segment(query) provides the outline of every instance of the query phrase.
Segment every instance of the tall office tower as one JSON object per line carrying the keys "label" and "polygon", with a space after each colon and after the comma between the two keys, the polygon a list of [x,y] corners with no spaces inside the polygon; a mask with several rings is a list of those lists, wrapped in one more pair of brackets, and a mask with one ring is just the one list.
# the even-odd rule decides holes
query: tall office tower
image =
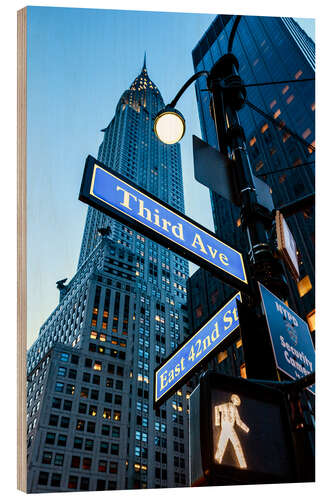
{"label": "tall office tower", "polygon": [[[246,105],[239,113],[240,122],[244,129],[253,173],[270,186],[276,208],[314,192],[314,151],[294,138],[283,126],[287,127],[313,146],[315,135],[315,106],[314,81],[301,82],[302,79],[313,79],[315,75],[315,48],[313,42],[292,18],[243,16],[238,26],[232,50],[239,62],[239,73],[245,84],[265,83],[294,80],[299,82],[247,87],[247,99],[275,120],[276,126]],[[290,295],[289,305],[308,322],[310,329],[314,333],[315,302],[314,293],[314,207],[288,217],[287,222],[297,243],[301,280],[296,284],[287,272]],[[236,16],[218,15],[192,52],[195,71],[210,70],[215,62],[226,53],[229,36]],[[200,270],[190,278],[188,284],[189,304],[194,326],[205,319],[212,309],[222,302],[232,292],[231,288],[201,275],[204,271]],[[222,240],[238,248],[247,249],[245,234],[242,230],[239,209],[212,191],[211,199],[215,229]],[[210,100],[205,77],[201,77],[195,84],[203,139],[218,149],[215,127],[210,111]],[[238,362],[234,374],[239,375],[240,366]],[[208,284],[202,291],[199,283]]]}
{"label": "tall office tower", "polygon": [[[60,303],[40,329],[38,338],[28,352],[28,491],[33,492],[170,487],[188,485],[188,470],[187,409],[190,387],[186,386],[155,412],[153,408],[153,370],[188,334],[186,303],[186,279],[188,275],[188,262],[94,209],[89,208],[83,238],[78,271],[69,284],[59,281]],[[113,120],[104,131],[104,139],[99,150],[99,160],[127,177],[179,210],[184,211],[180,150],[178,145],[166,146],[158,141],[153,130],[154,115],[163,105],[162,97],[148,76],[145,62],[141,72],[119,100]]]}

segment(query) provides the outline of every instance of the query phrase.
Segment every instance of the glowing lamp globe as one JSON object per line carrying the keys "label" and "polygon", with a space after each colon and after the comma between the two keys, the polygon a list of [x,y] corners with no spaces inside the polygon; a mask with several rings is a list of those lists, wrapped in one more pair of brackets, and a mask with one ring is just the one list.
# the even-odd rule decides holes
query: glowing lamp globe
{"label": "glowing lamp globe", "polygon": [[175,144],[181,140],[185,132],[185,120],[181,113],[177,110],[173,108],[166,107],[158,113],[155,119],[154,124],[154,131],[156,135],[160,141],[166,144]]}

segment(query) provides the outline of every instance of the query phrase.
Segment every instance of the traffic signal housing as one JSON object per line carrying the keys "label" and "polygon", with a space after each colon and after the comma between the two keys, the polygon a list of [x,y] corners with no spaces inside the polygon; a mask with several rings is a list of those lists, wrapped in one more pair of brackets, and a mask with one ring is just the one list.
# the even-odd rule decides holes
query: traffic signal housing
{"label": "traffic signal housing", "polygon": [[260,383],[240,378],[227,376],[208,370],[201,378],[199,384],[190,396],[190,453],[191,485],[227,485],[269,483],[296,482],[297,478],[293,439],[289,419],[287,403],[283,392]]}

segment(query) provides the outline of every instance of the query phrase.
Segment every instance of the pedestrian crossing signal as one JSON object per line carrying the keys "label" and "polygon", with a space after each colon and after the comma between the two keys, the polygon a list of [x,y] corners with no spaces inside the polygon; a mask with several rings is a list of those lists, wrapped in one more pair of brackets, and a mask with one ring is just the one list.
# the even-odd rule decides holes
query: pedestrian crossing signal
{"label": "pedestrian crossing signal", "polygon": [[199,385],[192,393],[190,399],[190,453],[191,485],[248,484],[288,482],[296,482],[295,456],[287,405],[283,392],[260,383],[220,374],[209,370],[201,377]]}

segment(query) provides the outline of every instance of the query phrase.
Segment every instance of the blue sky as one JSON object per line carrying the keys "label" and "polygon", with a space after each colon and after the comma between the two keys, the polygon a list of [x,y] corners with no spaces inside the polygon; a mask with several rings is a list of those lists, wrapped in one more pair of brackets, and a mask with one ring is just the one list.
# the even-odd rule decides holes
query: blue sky
{"label": "blue sky", "polygon": [[[211,15],[60,8],[30,7],[28,13],[28,243],[28,346],[36,338],[39,328],[58,303],[58,293],[55,282],[66,277],[70,280],[76,270],[87,207],[77,200],[85,158],[89,154],[96,156],[103,134],[99,131],[111,121],[119,98],[141,70],[145,50],[147,54],[147,67],[149,75],[159,89],[166,103],[170,101],[182,85],[193,73],[191,51],[215,16]],[[193,180],[192,133],[201,137],[193,85],[181,99],[178,107],[186,118],[187,132],[181,144],[186,211],[188,215],[208,228],[213,228],[208,190]],[[305,21],[301,26],[314,38],[313,21]]]}

